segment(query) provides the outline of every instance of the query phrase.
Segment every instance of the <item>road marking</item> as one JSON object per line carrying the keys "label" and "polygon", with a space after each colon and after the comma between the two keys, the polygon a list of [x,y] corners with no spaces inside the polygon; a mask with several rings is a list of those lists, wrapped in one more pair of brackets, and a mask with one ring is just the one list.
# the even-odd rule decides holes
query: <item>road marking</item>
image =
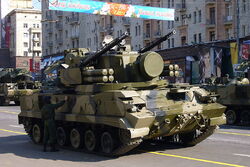
{"label": "road marking", "polygon": [[[196,161],[209,163],[221,165],[235,167],[247,167],[245,166],[239,165],[226,163],[215,161],[208,160],[195,158],[189,157],[180,156],[178,155],[168,154],[156,152],[146,152],[151,154],[161,155],[165,156],[178,158],[190,160]],[[145,152],[147,151],[143,151]]]}
{"label": "road marking", "polygon": [[250,134],[237,133],[231,132],[227,132],[219,131],[215,133],[226,134],[236,135],[245,136],[249,136],[250,138]]}
{"label": "road marking", "polygon": [[8,111],[0,111],[1,113],[5,113],[18,115],[20,113]]}
{"label": "road marking", "polygon": [[9,125],[10,127],[19,128],[23,128],[23,126],[19,125]]}
{"label": "road marking", "polygon": [[246,157],[250,157],[250,155],[244,154],[232,154],[234,155]]}
{"label": "road marking", "polygon": [[8,130],[4,129],[0,129],[0,131],[8,132],[18,134],[27,135],[27,133],[15,131]]}

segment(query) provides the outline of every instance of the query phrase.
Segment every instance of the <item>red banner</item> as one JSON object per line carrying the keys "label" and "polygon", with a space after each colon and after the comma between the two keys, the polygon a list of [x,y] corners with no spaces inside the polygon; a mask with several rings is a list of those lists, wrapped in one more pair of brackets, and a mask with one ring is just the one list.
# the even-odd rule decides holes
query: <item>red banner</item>
{"label": "red banner", "polygon": [[34,71],[33,66],[33,59],[29,59],[30,71],[31,72],[33,72]]}
{"label": "red banner", "polygon": [[250,46],[246,44],[243,44],[242,47],[242,58],[248,60],[248,59],[250,52]]}

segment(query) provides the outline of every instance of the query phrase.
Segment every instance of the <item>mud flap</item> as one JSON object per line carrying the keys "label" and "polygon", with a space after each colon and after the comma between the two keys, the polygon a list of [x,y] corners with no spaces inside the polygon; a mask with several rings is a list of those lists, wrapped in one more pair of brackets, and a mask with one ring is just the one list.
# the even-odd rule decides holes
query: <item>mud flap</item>
{"label": "mud flap", "polygon": [[224,114],[220,117],[210,118],[210,126],[212,126],[226,124],[226,117]]}

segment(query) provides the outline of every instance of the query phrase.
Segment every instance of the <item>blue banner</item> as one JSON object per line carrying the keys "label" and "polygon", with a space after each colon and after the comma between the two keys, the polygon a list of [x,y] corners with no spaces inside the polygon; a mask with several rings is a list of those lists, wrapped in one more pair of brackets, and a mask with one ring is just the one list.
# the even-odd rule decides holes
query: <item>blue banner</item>
{"label": "blue banner", "polygon": [[151,19],[164,20],[172,20],[173,22],[174,18],[175,11],[174,9],[166,8],[162,8],[143,6],[124,4],[115,3],[107,2],[92,1],[82,0],[49,0],[49,9],[52,10],[56,10],[74,12],[79,12],[91,14],[108,15],[119,16],[135,18]]}

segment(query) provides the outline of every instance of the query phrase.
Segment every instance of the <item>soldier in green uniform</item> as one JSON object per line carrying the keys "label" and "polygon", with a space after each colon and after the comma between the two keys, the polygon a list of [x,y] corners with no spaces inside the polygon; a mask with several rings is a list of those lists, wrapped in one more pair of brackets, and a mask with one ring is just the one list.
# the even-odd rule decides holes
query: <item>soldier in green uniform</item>
{"label": "soldier in green uniform", "polygon": [[49,145],[50,145],[51,149],[50,151],[59,151],[55,148],[56,140],[56,131],[55,114],[55,109],[59,108],[60,107],[64,104],[67,99],[67,97],[65,97],[64,101],[62,101],[59,103],[55,104],[51,104],[51,99],[49,96],[45,96],[44,98],[44,102],[45,104],[42,109],[42,118],[44,121],[44,130],[43,151],[46,152],[46,146]]}

